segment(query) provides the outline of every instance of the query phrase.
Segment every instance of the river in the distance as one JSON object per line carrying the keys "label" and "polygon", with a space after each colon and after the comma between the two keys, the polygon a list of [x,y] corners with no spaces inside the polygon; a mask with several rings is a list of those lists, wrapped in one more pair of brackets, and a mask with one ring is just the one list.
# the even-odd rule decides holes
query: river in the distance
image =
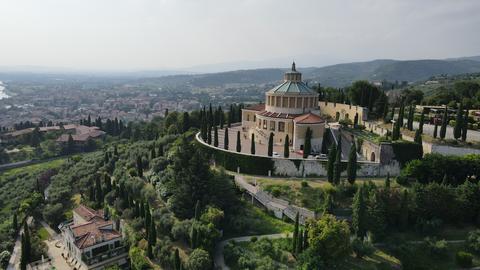
{"label": "river in the distance", "polygon": [[2,81],[0,81],[0,100],[4,98],[9,98],[10,96],[5,93],[5,87]]}

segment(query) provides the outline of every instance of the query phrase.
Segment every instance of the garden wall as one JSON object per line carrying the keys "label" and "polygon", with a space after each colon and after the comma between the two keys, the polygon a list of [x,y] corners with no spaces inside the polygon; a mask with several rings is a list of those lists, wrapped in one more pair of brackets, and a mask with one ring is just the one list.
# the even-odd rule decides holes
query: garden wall
{"label": "garden wall", "polygon": [[[322,177],[327,176],[327,160],[323,159],[319,160],[315,159],[295,159],[277,158],[239,153],[214,147],[203,142],[197,133],[196,140],[210,157],[214,160],[216,164],[222,166],[228,170],[248,174],[270,176],[305,177]],[[400,173],[400,164],[394,160],[385,165],[377,162],[359,161],[357,164],[357,176],[362,177],[373,177],[386,176],[388,172],[390,175],[395,176]],[[347,161],[342,161],[343,167],[346,168]],[[344,170],[341,175],[346,176],[346,170]]]}

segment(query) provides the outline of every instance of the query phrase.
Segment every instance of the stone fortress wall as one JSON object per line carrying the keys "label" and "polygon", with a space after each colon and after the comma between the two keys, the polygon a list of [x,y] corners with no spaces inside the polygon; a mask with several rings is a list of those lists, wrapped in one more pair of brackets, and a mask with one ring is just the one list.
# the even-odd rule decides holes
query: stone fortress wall
{"label": "stone fortress wall", "polygon": [[339,120],[349,119],[353,122],[356,113],[358,113],[359,124],[363,125],[368,119],[368,109],[363,107],[352,105],[332,102],[322,101],[318,102],[321,114],[328,115],[332,117],[333,119],[337,119],[337,115]]}

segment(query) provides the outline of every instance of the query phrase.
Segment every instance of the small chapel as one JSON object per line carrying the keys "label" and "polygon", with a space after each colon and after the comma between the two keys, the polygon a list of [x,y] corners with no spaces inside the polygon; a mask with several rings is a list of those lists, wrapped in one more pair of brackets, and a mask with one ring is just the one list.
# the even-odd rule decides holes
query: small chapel
{"label": "small chapel", "polygon": [[303,151],[307,129],[310,128],[312,132],[311,141],[311,148],[313,152],[320,152],[322,145],[323,136],[326,122],[320,115],[318,100],[319,96],[317,92],[308,87],[308,85],[302,81],[302,74],[296,70],[295,62],[293,62],[291,69],[284,74],[283,82],[265,93],[265,103],[258,104],[247,107],[242,110],[242,131],[249,135],[254,134],[256,143],[267,144],[271,132],[274,136],[274,144],[279,145],[284,145],[287,133],[291,151]]}

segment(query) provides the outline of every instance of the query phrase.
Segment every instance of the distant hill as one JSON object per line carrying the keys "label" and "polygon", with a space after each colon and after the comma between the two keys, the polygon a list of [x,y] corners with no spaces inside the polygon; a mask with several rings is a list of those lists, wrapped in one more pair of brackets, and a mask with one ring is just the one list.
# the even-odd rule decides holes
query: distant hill
{"label": "distant hill", "polygon": [[[365,62],[361,62],[340,64],[322,67],[311,67],[298,69],[303,73],[303,78],[311,83],[320,83],[325,86],[342,87],[350,85],[353,81],[360,80],[380,81],[381,80],[414,82],[428,79],[430,77],[443,74],[452,75],[468,73],[480,72],[480,56],[442,60],[412,60],[404,61],[384,59]],[[155,79],[158,82],[168,84],[177,84],[187,83],[192,86],[197,87],[220,87],[231,84],[242,84],[246,85],[275,83],[282,80],[285,69],[275,68],[263,69],[241,70],[225,72],[190,75],[184,75],[160,77]]]}

